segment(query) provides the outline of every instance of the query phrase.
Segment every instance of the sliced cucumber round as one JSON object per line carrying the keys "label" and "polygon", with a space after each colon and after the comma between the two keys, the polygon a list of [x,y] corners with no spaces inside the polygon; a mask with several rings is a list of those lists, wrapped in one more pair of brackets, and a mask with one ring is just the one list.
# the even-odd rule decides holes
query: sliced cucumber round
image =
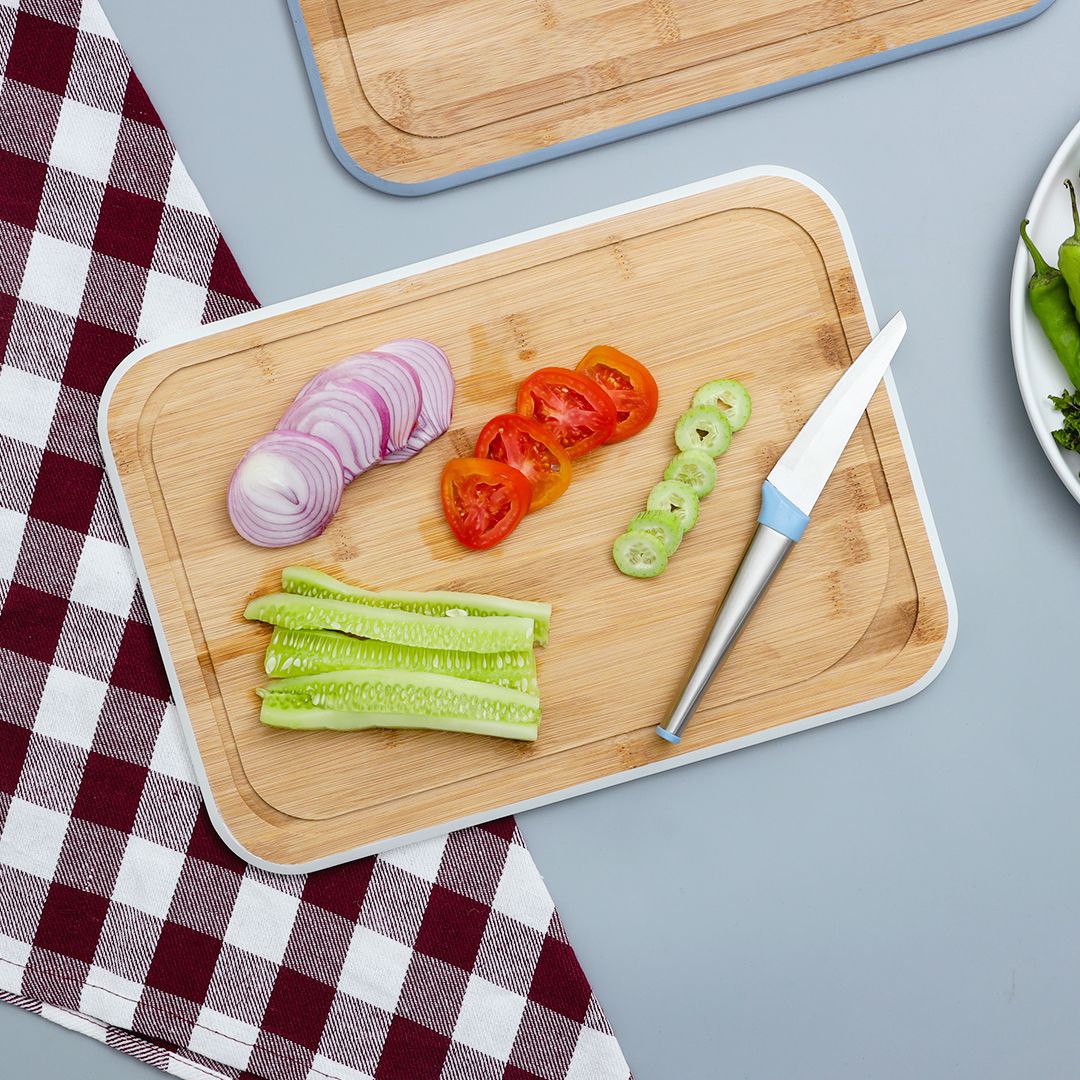
{"label": "sliced cucumber round", "polygon": [[689,485],[699,499],[705,497],[714,489],[717,478],[717,469],[714,459],[702,450],[689,450],[682,452],[674,457],[665,470],[664,479],[670,481],[680,481]]}
{"label": "sliced cucumber round", "polygon": [[675,480],[664,480],[654,486],[648,497],[647,510],[663,510],[674,514],[683,528],[684,533],[690,531],[697,522],[699,511],[699,500],[693,489],[683,481]]}
{"label": "sliced cucumber round", "polygon": [[661,541],[668,556],[674,553],[682,540],[683,528],[679,519],[675,514],[667,510],[647,510],[636,515],[627,526],[627,532],[643,532],[651,534]]}
{"label": "sliced cucumber round", "polygon": [[727,416],[715,405],[696,405],[683,414],[677,422],[675,430],[675,441],[681,451],[700,450],[715,458],[723,454],[731,443],[732,428]]}
{"label": "sliced cucumber round", "polygon": [[651,533],[640,531],[627,531],[615,539],[612,552],[614,561],[618,569],[625,575],[637,578],[653,578],[662,573],[668,564],[668,556],[663,542]]}
{"label": "sliced cucumber round", "polygon": [[693,406],[709,405],[719,408],[726,416],[733,432],[737,432],[743,428],[750,417],[752,408],[751,397],[742,383],[732,379],[721,379],[708,382],[697,390],[693,398]]}

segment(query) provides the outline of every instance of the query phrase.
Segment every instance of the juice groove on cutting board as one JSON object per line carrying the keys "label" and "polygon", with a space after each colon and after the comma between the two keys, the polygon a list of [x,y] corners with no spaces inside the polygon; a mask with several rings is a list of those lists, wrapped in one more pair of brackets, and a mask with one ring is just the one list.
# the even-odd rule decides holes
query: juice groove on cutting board
{"label": "juice groove on cutting board", "polygon": [[384,180],[406,184],[423,183],[561,143],[643,121],[1022,14],[1039,5],[1037,0],[802,0],[456,0],[295,0],[306,27],[336,133],[346,153],[365,171]]}
{"label": "juice groove on cutting board", "polygon": [[[753,528],[761,479],[870,334],[835,219],[815,194],[791,180],[768,177],[700,193],[150,353],[127,372],[114,391],[107,422],[131,516],[214,798],[236,839],[263,859],[296,864],[540,797],[652,762],[902,690],[929,670],[947,638],[946,603],[887,396],[879,391],[819,504],[810,529],[777,578],[676,752],[651,732],[675,696]],[[553,602],[552,643],[538,654],[543,712],[541,738],[533,746],[438,733],[298,733],[262,728],[254,694],[269,629],[241,619],[247,597],[274,588],[282,565],[300,561],[371,587],[457,588]],[[232,532],[223,492],[244,447],[272,425],[305,379],[348,353],[406,334],[428,337],[446,347],[460,382],[451,432],[407,464],[374,469],[347,489],[340,513],[323,537],[284,552],[253,548]],[[645,433],[580,460],[569,492],[490,552],[468,552],[453,541],[438,505],[438,477],[446,459],[468,451],[485,419],[512,406],[515,383],[540,364],[571,364],[600,341],[615,344],[650,365],[661,387],[661,411]],[[721,460],[717,489],[663,577],[649,583],[623,578],[610,562],[610,543],[641,504],[673,451],[673,423],[702,381],[727,374],[744,380],[754,397],[754,416]]]}

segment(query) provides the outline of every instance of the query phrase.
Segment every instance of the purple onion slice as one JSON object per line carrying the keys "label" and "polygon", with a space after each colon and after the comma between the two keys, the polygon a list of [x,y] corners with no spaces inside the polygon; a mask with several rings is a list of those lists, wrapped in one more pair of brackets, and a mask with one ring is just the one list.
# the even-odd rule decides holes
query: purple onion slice
{"label": "purple onion slice", "polygon": [[313,389],[305,386],[279,422],[279,429],[303,432],[320,437],[333,447],[341,459],[344,481],[346,485],[381,459],[387,451],[390,425],[389,411],[381,395],[374,387],[363,381],[349,381]]}
{"label": "purple onion slice", "polygon": [[301,396],[317,389],[336,388],[353,388],[362,384],[374,389],[385,403],[389,414],[389,426],[387,454],[392,454],[406,446],[421,410],[421,386],[418,374],[407,363],[395,356],[375,352],[358,354],[345,359],[315,376],[301,392]]}
{"label": "purple onion slice", "polygon": [[416,425],[404,449],[388,456],[386,461],[399,461],[407,459],[444,433],[449,427],[452,416],[455,381],[449,361],[442,349],[427,340],[411,338],[392,341],[379,347],[376,351],[393,355],[408,363],[417,374],[422,391],[422,404]]}
{"label": "purple onion slice", "polygon": [[255,442],[238,464],[230,482],[227,499],[229,516],[238,533],[252,544],[264,547],[280,547],[298,543],[321,534],[338,509],[344,485],[342,463],[335,449],[326,440],[310,434],[276,429]]}

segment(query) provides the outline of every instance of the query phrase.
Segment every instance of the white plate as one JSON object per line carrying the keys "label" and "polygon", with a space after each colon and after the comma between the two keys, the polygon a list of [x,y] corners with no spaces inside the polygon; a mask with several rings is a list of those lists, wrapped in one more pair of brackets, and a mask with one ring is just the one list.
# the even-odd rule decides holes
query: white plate
{"label": "white plate", "polygon": [[[1034,269],[1025,246],[1018,240],[1010,293],[1011,340],[1017,377],[1026,411],[1046,456],[1073,497],[1080,503],[1080,454],[1063,450],[1052,437],[1052,431],[1061,427],[1061,418],[1048,399],[1049,393],[1058,394],[1069,385],[1069,380],[1027,303],[1027,284]],[[1080,170],[1080,127],[1079,123],[1069,134],[1053,158],[1038,185],[1026,215],[1030,222],[1029,233],[1038,248],[1051,264],[1056,264],[1058,247],[1063,239],[1073,231],[1069,198],[1063,182],[1068,177],[1076,181]]]}

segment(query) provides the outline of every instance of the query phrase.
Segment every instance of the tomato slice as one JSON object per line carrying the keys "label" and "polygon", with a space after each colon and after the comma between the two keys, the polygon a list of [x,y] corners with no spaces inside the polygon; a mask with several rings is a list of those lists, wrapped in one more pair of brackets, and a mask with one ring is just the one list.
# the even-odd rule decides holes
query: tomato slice
{"label": "tomato slice", "polygon": [[478,550],[492,547],[507,536],[517,525],[528,511],[531,498],[531,486],[528,479],[516,469],[502,462],[478,458],[456,458],[447,462],[442,474],[441,493],[445,516],[456,537],[467,546]]}
{"label": "tomato slice", "polygon": [[525,475],[532,487],[531,512],[551,504],[565,492],[573,475],[569,456],[550,431],[534,420],[512,413],[497,415],[481,430],[475,449],[475,456],[504,462]]}
{"label": "tomato slice", "polygon": [[607,442],[618,442],[638,433],[654,418],[658,405],[658,388],[655,379],[644,365],[612,346],[602,345],[590,349],[575,370],[600,384],[614,400],[617,413],[616,429]]}
{"label": "tomato slice", "polygon": [[520,415],[536,420],[549,431],[572,459],[608,441],[615,429],[617,416],[613,400],[600,384],[570,369],[549,367],[537,370],[522,383],[519,389],[516,408]]}

